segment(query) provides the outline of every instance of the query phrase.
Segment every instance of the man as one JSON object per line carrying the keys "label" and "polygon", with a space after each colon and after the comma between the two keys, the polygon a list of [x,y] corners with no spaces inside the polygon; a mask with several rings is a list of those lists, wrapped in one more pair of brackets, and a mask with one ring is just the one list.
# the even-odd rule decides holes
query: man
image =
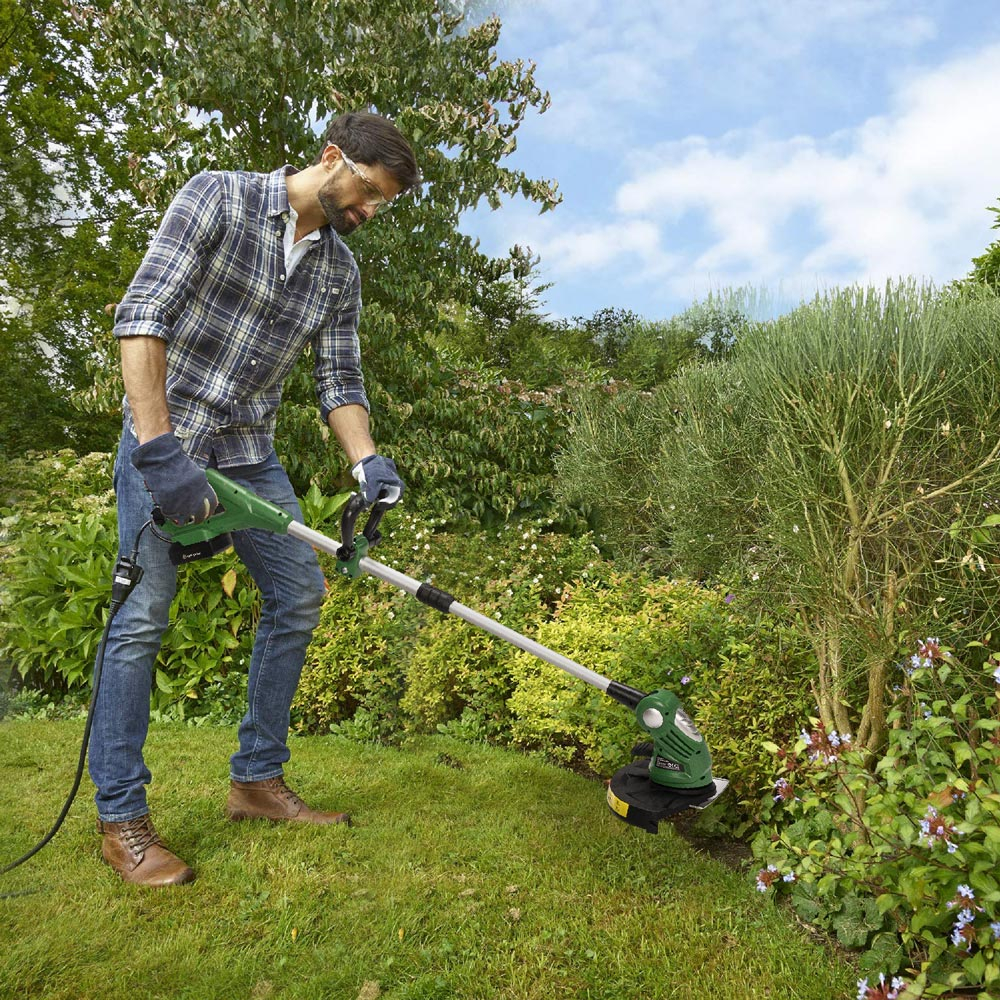
{"label": "man", "polygon": [[[128,555],[155,505],[175,524],[198,522],[211,515],[218,502],[203,469],[210,466],[302,519],[291,485],[273,449],[273,435],[282,382],[308,343],[313,346],[320,411],[345,452],[367,500],[396,503],[404,490],[392,461],[379,455],[370,434],[357,333],[360,306],[360,272],[342,237],[369,221],[379,208],[419,181],[413,151],[391,122],[373,114],[351,113],[333,120],[315,163],[299,172],[286,165],[270,174],[211,172],[192,177],[174,200],[114,317],[126,392],[123,431],[114,472],[121,552]],[[104,859],[127,881],[157,887],[192,881],[192,869],[162,844],[149,816],[144,787],[152,779],[141,754],[148,727],[151,677],[176,587],[176,573],[164,541],[146,530],[140,540],[141,581],[118,614],[109,633],[89,755]],[[327,824],[349,822],[346,813],[313,811],[284,783],[289,711],[323,595],[323,576],[310,546],[284,535],[247,529],[233,533],[234,547],[262,591],[262,610],[249,669],[248,711],[239,728],[239,749],[232,755],[226,813],[231,820],[259,818]]]}

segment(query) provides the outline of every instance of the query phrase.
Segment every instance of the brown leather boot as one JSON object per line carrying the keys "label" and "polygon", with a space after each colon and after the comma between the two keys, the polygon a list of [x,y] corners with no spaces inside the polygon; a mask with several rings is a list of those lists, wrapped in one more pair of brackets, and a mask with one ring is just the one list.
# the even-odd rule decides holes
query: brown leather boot
{"label": "brown leather boot", "polygon": [[98,820],[97,831],[103,835],[102,850],[103,858],[126,882],[153,887],[183,884],[194,880],[196,874],[186,863],[163,846],[148,814],[141,817],[118,823]]}
{"label": "brown leather boot", "polygon": [[318,824],[350,824],[349,814],[341,812],[324,812],[311,809],[286,783],[282,776],[255,782],[239,782],[232,780],[226,804],[226,815],[232,821],[260,818],[276,821],[291,821]]}

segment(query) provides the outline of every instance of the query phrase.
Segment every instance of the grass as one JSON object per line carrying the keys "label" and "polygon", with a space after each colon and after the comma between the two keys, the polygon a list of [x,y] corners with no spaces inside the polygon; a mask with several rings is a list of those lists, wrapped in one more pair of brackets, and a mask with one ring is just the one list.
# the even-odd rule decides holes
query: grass
{"label": "grass", "polygon": [[[856,995],[851,966],[792,924],[788,914],[755,891],[752,878],[697,853],[666,823],[655,837],[619,822],[606,810],[600,785],[535,759],[437,737],[415,739],[400,750],[361,745],[334,737],[296,738],[287,774],[292,785],[317,807],[350,809],[356,819],[353,829],[227,823],[221,814],[234,731],[159,724],[151,728],[146,755],[155,776],[150,793],[153,816],[167,844],[197,869],[195,884],[156,892],[124,885],[100,859],[88,782],[54,842],[25,866],[0,879],[0,893],[39,890],[0,901],[0,997],[88,1000],[96,997],[402,1000],[695,998],[825,1000]],[[79,722],[17,721],[0,724],[0,866],[24,852],[48,829],[70,785],[82,726]]]}

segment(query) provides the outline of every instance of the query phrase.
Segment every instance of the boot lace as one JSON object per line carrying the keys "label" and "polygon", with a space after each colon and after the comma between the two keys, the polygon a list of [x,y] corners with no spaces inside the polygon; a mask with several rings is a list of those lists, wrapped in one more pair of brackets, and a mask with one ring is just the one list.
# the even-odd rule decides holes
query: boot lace
{"label": "boot lace", "polygon": [[283,776],[278,776],[269,780],[266,783],[269,789],[292,804],[301,806],[305,809],[305,803],[285,782]]}
{"label": "boot lace", "polygon": [[150,816],[147,815],[123,824],[121,834],[130,849],[137,853],[142,853],[152,845],[160,843],[160,838],[152,823]]}

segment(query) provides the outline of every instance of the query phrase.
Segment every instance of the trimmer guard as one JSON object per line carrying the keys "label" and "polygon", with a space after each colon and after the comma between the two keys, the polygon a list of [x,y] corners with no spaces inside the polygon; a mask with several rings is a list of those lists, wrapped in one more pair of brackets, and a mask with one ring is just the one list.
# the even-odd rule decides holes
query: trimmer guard
{"label": "trimmer guard", "polygon": [[607,791],[607,803],[614,814],[626,822],[654,834],[658,832],[658,825],[662,820],[691,808],[704,809],[718,798],[725,790],[729,783],[727,779],[716,778],[707,785],[693,789],[673,789],[654,783],[649,776],[650,758],[643,758],[626,765],[617,771],[611,779]]}

